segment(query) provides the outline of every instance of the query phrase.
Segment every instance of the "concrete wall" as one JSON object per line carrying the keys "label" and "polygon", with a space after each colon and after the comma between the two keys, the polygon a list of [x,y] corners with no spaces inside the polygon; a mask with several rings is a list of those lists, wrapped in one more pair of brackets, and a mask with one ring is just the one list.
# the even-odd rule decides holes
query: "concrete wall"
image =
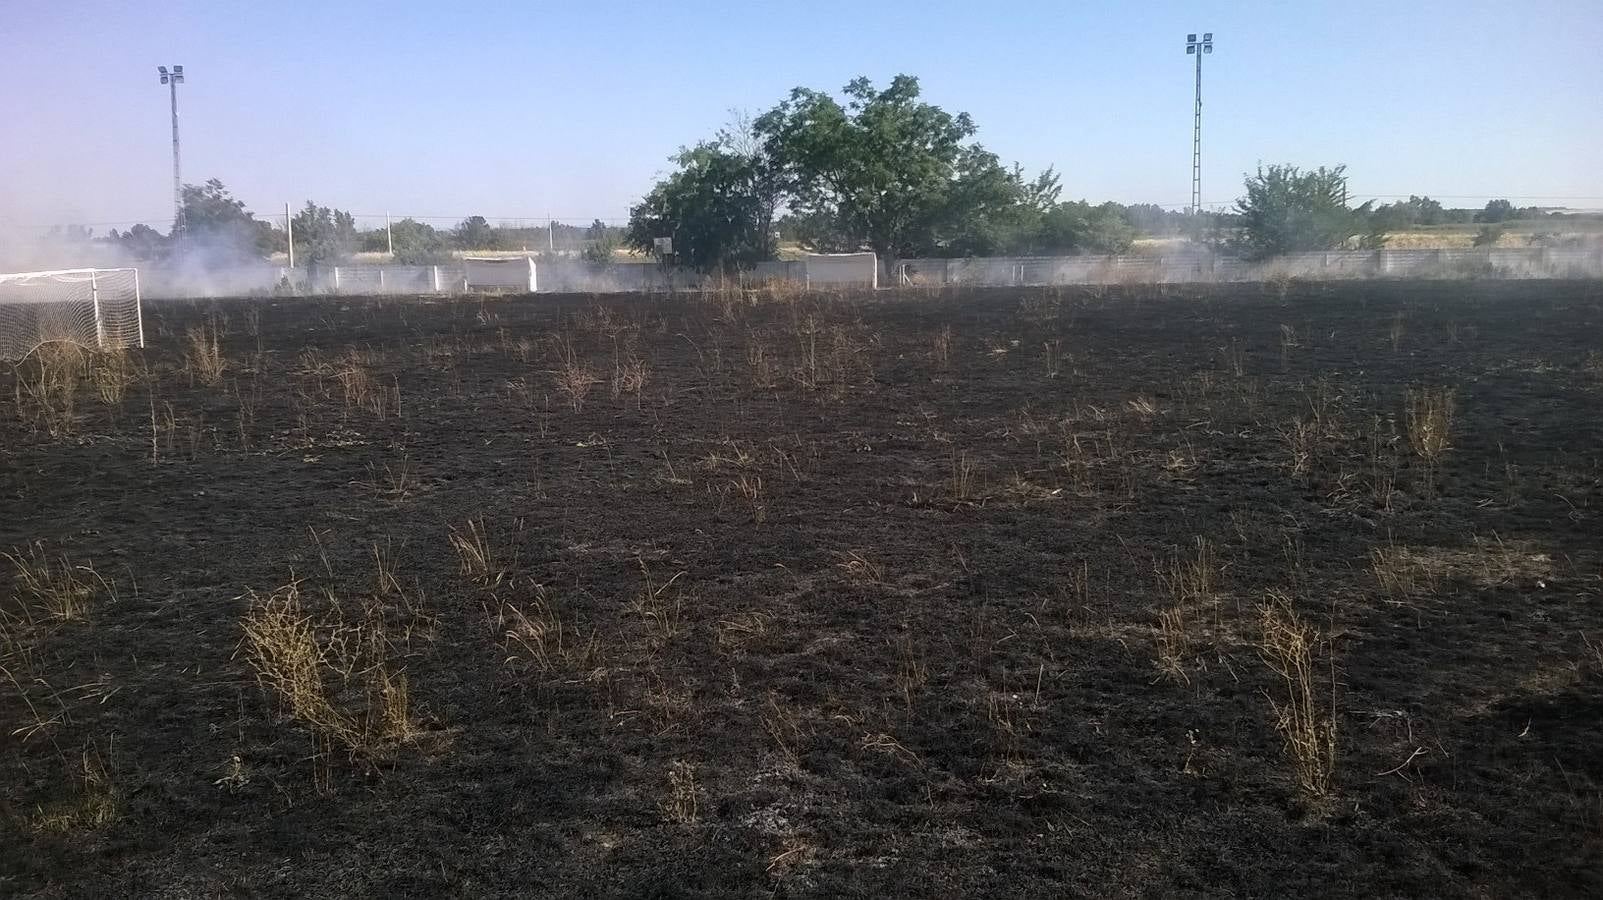
{"label": "concrete wall", "polygon": [[[879,285],[976,286],[1224,282],[1283,277],[1322,279],[1377,277],[1603,277],[1603,247],[1582,248],[1422,249],[1301,253],[1259,262],[1201,254],[1139,256],[1010,257],[902,260],[895,272],[879,271]],[[456,293],[464,290],[464,272],[460,263],[440,266],[325,266],[309,281],[307,271],[260,264],[218,273],[177,276],[155,267],[140,270],[145,296],[222,296],[272,292],[285,282],[298,292],[357,294],[405,294]],[[650,263],[592,263],[566,260],[537,264],[539,292],[586,293],[692,291],[773,283],[808,284],[806,261],[770,261],[724,279],[689,270]]]}

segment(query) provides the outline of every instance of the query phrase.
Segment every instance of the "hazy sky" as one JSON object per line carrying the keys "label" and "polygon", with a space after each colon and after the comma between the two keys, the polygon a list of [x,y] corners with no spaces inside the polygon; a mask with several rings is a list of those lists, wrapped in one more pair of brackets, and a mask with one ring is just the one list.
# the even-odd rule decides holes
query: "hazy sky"
{"label": "hazy sky", "polygon": [[185,182],[218,177],[261,216],[310,199],[361,214],[502,218],[622,219],[679,146],[710,136],[734,108],[764,110],[797,84],[834,91],[858,74],[883,83],[899,71],[919,76],[928,101],[975,116],[983,144],[1029,171],[1056,164],[1068,198],[1185,204],[1189,197],[1192,68],[1182,46],[1187,31],[1213,31],[1217,51],[1205,60],[1204,201],[1223,204],[1236,198],[1243,174],[1261,161],[1348,165],[1355,195],[1430,193],[1453,205],[1478,205],[1488,196],[1567,198],[1571,205],[1603,207],[1603,8],[1599,0],[1496,2],[971,2],[489,2],[93,2],[3,0],[0,36],[0,225],[170,223],[171,209],[168,98],[154,67],[181,62],[190,78],[180,89]]}

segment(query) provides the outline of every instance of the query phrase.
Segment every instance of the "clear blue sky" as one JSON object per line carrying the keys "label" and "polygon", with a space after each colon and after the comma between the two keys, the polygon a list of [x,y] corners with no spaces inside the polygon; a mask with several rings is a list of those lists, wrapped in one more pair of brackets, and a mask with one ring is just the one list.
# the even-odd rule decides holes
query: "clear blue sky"
{"label": "clear blue sky", "polygon": [[766,109],[796,85],[835,90],[858,74],[882,83],[899,71],[919,76],[929,101],[974,115],[987,147],[1031,171],[1057,165],[1068,198],[1182,204],[1188,201],[1192,73],[1182,45],[1186,31],[1214,31],[1217,51],[1205,61],[1204,200],[1228,203],[1258,161],[1348,165],[1355,194],[1467,195],[1464,206],[1491,196],[1572,198],[1572,204],[1603,208],[1603,78],[1603,3],[1593,0],[1412,2],[862,2],[446,3],[435,0],[368,2],[96,2],[9,0],[0,16],[0,224],[151,222],[165,228],[171,214],[168,99],[154,66],[182,62],[190,78],[180,90],[185,182],[218,176],[261,216],[310,199],[363,214],[621,219],[679,146],[711,135],[733,108]]}

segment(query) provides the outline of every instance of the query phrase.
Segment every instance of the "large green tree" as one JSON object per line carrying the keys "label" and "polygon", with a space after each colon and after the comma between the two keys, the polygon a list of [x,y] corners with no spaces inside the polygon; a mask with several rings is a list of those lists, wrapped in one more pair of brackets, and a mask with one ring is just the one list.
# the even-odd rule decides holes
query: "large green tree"
{"label": "large green tree", "polygon": [[595,219],[585,232],[585,243],[580,256],[587,262],[603,264],[612,262],[614,254],[620,243],[618,230],[609,226],[600,219]]}
{"label": "large green tree", "polygon": [[921,100],[918,79],[900,74],[882,91],[865,78],[855,79],[844,88],[845,104],[822,92],[798,87],[778,107],[759,117],[753,125],[782,173],[794,212],[840,229],[834,243],[867,246],[893,266],[898,258],[936,250],[965,212],[985,215],[1016,197],[1017,189],[991,155],[967,143],[977,130],[967,113],[953,114]]}
{"label": "large green tree", "polygon": [[773,201],[764,190],[765,171],[758,158],[739,152],[722,139],[686,149],[673,158],[679,168],[660,181],[640,203],[632,208],[625,243],[642,252],[654,252],[656,238],[671,238],[675,261],[705,271],[734,269],[774,256],[775,246],[772,234]]}
{"label": "large green tree", "polygon": [[1478,223],[1495,224],[1520,218],[1525,218],[1539,211],[1533,210],[1523,210],[1515,206],[1508,199],[1495,199],[1487,202],[1484,209],[1474,215],[1474,221]]}
{"label": "large green tree", "polygon": [[1236,210],[1240,218],[1240,228],[1236,241],[1237,249],[1250,258],[1260,259],[1293,252],[1334,249],[1353,243],[1372,243],[1376,240],[1369,223],[1370,202],[1353,209],[1346,204],[1347,182],[1344,166],[1306,170],[1290,165],[1270,165],[1259,169],[1245,180],[1246,196],[1238,202]]}
{"label": "large green tree", "polygon": [[917,248],[919,254],[964,256],[1038,252],[1039,238],[1044,220],[1056,204],[1061,190],[1056,173],[1050,168],[1033,180],[1026,181],[1020,167],[1004,168],[995,155],[977,146],[970,146],[961,154],[936,225],[925,245]]}
{"label": "large green tree", "polygon": [[450,255],[447,238],[431,225],[408,218],[391,223],[389,235],[385,235],[386,247],[393,245],[393,260],[404,265],[429,265],[438,264],[449,260]]}
{"label": "large green tree", "polygon": [[354,218],[349,212],[318,206],[309,200],[303,209],[293,217],[292,221],[297,261],[302,261],[312,271],[326,265],[335,265],[347,258],[358,244]]}
{"label": "large green tree", "polygon": [[1044,216],[1036,247],[1032,248],[1032,252],[1051,254],[1071,252],[1122,253],[1128,250],[1133,242],[1137,230],[1126,220],[1125,208],[1116,203],[1108,202],[1094,206],[1085,201],[1071,201],[1054,205]]}
{"label": "large green tree", "polygon": [[1431,198],[1412,195],[1405,201],[1397,201],[1376,207],[1373,214],[1373,220],[1377,227],[1387,230],[1398,230],[1415,226],[1431,226],[1441,224],[1446,221],[1446,212],[1441,203]]}
{"label": "large green tree", "polygon": [[455,227],[453,235],[456,245],[462,250],[499,250],[500,245],[496,231],[483,216],[474,215],[465,219]]}
{"label": "large green tree", "polygon": [[259,258],[279,247],[283,242],[269,223],[255,218],[242,201],[233,197],[221,181],[213,178],[200,185],[188,184],[181,190],[182,230],[177,233],[179,249],[187,259],[205,264],[226,265],[252,258]]}
{"label": "large green tree", "polygon": [[121,233],[112,228],[106,240],[120,248],[134,259],[144,261],[161,259],[167,254],[169,246],[169,238],[147,225],[140,223]]}

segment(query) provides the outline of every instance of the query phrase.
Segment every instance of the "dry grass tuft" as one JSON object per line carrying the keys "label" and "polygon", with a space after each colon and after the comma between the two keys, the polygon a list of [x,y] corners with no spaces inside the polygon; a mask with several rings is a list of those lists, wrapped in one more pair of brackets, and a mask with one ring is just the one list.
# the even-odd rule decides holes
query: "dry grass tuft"
{"label": "dry grass tuft", "polygon": [[645,361],[630,354],[626,359],[615,360],[613,375],[611,381],[611,393],[614,401],[626,395],[633,395],[638,399],[649,380],[650,368]]}
{"label": "dry grass tuft", "polygon": [[345,621],[336,607],[324,616],[315,616],[304,603],[300,581],[292,581],[264,597],[253,593],[243,622],[244,650],[260,684],[275,693],[288,716],[311,730],[316,741],[337,743],[354,754],[373,756],[416,737],[417,729],[412,718],[408,677],[391,665],[391,651],[382,619],[372,615],[353,624]]}
{"label": "dry grass tuft", "polygon": [[375,494],[388,499],[395,504],[404,501],[419,485],[416,468],[408,456],[404,455],[394,464],[387,462],[379,466],[369,463],[371,481]]}
{"label": "dry grass tuft", "polygon": [[89,379],[102,403],[108,406],[119,406],[123,401],[127,388],[137,380],[138,373],[127,351],[120,348],[95,354],[90,357]]}
{"label": "dry grass tuft", "polygon": [[1176,555],[1169,561],[1167,569],[1160,568],[1158,574],[1160,582],[1175,605],[1194,605],[1208,602],[1215,599],[1222,580],[1223,569],[1212,541],[1199,535],[1193,538],[1193,553],[1187,558]]}
{"label": "dry grass tuft", "polygon": [[836,554],[840,561],[837,565],[853,582],[883,587],[887,582],[884,567],[866,556],[860,551],[854,550]]}
{"label": "dry grass tuft", "polygon": [[1309,474],[1313,469],[1318,452],[1320,435],[1317,421],[1299,418],[1290,423],[1281,430],[1280,436],[1286,444],[1289,453],[1291,474],[1297,476]]}
{"label": "dry grass tuft", "polygon": [[1193,553],[1187,558],[1175,553],[1168,562],[1157,567],[1157,579],[1168,600],[1167,606],[1160,611],[1154,633],[1160,677],[1179,683],[1190,683],[1186,665],[1191,641],[1190,632],[1190,617],[1198,606],[1212,605],[1217,619],[1217,602],[1223,571],[1212,542],[1201,536],[1195,536]]}
{"label": "dry grass tuft", "polygon": [[15,593],[21,604],[23,616],[31,619],[41,614],[46,618],[67,621],[83,618],[100,598],[115,597],[114,587],[89,564],[73,565],[65,555],[51,555],[42,542],[36,542],[28,547],[1,554],[14,567]]}
{"label": "dry grass tuft", "polygon": [[1327,796],[1333,788],[1337,757],[1336,682],[1333,659],[1329,664],[1327,697],[1313,657],[1323,641],[1318,631],[1304,623],[1297,614],[1289,597],[1277,591],[1272,591],[1261,611],[1259,652],[1262,659],[1279,678],[1280,690],[1270,696],[1276,727],[1282,736],[1286,753],[1300,787],[1315,799]]}
{"label": "dry grass tuft", "polygon": [[593,387],[601,381],[579,358],[571,343],[559,339],[555,345],[559,363],[552,373],[553,383],[557,390],[567,398],[572,409],[576,411],[582,409],[584,401]]}
{"label": "dry grass tuft", "polygon": [[355,409],[365,411],[380,419],[393,415],[399,415],[401,411],[401,394],[398,380],[392,377],[390,386],[372,372],[379,358],[374,352],[351,348],[344,359],[336,364],[334,373],[340,384],[345,411]]}
{"label": "dry grass tuft", "polygon": [[1055,379],[1061,374],[1063,358],[1062,339],[1054,339],[1043,343],[1043,356],[1045,375],[1048,379]]}
{"label": "dry grass tuft", "polygon": [[895,675],[895,681],[904,703],[904,708],[911,709],[914,694],[928,682],[928,667],[922,654],[909,636],[904,636],[897,644],[897,669]]}
{"label": "dry grass tuft", "polygon": [[733,615],[717,623],[717,640],[720,647],[731,649],[743,648],[751,644],[758,643],[767,637],[773,616],[764,612],[752,611]]}
{"label": "dry grass tuft", "polygon": [[663,810],[671,820],[680,824],[694,824],[698,819],[698,789],[696,784],[694,764],[686,760],[673,760],[669,767],[667,776],[668,792],[663,804]]}
{"label": "dry grass tuft", "polygon": [[1003,768],[1023,766],[1025,760],[1024,749],[1026,737],[1033,729],[1033,723],[1026,706],[1024,697],[1016,693],[991,691],[987,697],[987,719],[991,728],[993,744],[998,763]]}
{"label": "dry grass tuft", "polygon": [[968,502],[978,498],[979,483],[977,467],[969,458],[967,452],[954,449],[950,455],[950,476],[948,482],[948,487],[951,498],[959,502]]}
{"label": "dry grass tuft", "polygon": [[1407,434],[1410,446],[1426,466],[1426,484],[1433,484],[1435,475],[1451,445],[1451,434],[1456,408],[1456,396],[1452,390],[1443,388],[1423,388],[1418,390],[1408,390],[1406,398]]}
{"label": "dry grass tuft", "polygon": [[532,595],[528,601],[518,604],[504,599],[500,601],[497,623],[503,630],[506,662],[545,674],[561,670],[578,671],[590,668],[600,651],[597,637],[593,633],[586,637],[579,627],[563,620],[542,586],[533,584]]}
{"label": "dry grass tuft", "polygon": [[945,369],[949,367],[953,333],[950,325],[944,325],[929,335],[929,356],[931,360],[938,368]]}
{"label": "dry grass tuft", "polygon": [[1434,588],[1434,580],[1428,568],[1406,548],[1389,545],[1372,549],[1370,556],[1371,570],[1380,589],[1387,599],[1395,603],[1405,603],[1420,590],[1428,591]]}
{"label": "dry grass tuft", "polygon": [[652,639],[659,646],[664,645],[680,631],[684,599],[682,590],[677,587],[678,580],[685,575],[684,571],[677,572],[659,586],[655,581],[645,563],[640,561],[642,587],[629,604],[630,608],[648,624]]}
{"label": "dry grass tuft", "polygon": [[115,770],[109,767],[104,756],[93,746],[83,751],[76,769],[72,774],[73,794],[69,799],[39,809],[28,823],[35,832],[60,835],[93,830],[112,824],[121,817],[122,795],[117,783]]}
{"label": "dry grass tuft", "polygon": [[753,387],[761,389],[771,388],[777,384],[776,367],[772,353],[766,343],[759,337],[752,335],[746,345],[745,352],[749,373]]}
{"label": "dry grass tuft", "polygon": [[494,586],[500,584],[510,573],[510,569],[500,559],[492,547],[483,518],[468,519],[462,528],[451,526],[448,532],[448,541],[458,556],[460,573],[481,586]]}
{"label": "dry grass tuft", "polygon": [[800,766],[800,750],[804,735],[801,716],[794,708],[780,704],[778,694],[770,692],[760,714],[761,725],[773,740],[780,753],[789,765],[794,768]]}
{"label": "dry grass tuft", "polygon": [[72,343],[56,341],[43,344],[36,348],[31,358],[15,368],[15,407],[21,419],[42,425],[51,437],[59,437],[70,432],[76,419],[77,399],[80,382],[84,376],[87,353],[82,347]]}
{"label": "dry grass tuft", "polygon": [[1160,611],[1154,633],[1160,677],[1178,683],[1189,684],[1189,677],[1186,667],[1189,645],[1189,640],[1185,609],[1178,605]]}
{"label": "dry grass tuft", "polygon": [[754,473],[741,473],[737,478],[731,481],[731,486],[747,505],[750,511],[753,524],[762,524],[766,519],[768,511],[768,504],[762,477]]}
{"label": "dry grass tuft", "polygon": [[227,367],[227,362],[221,351],[219,331],[215,326],[203,325],[188,330],[186,340],[186,362],[192,378],[205,384],[212,385],[220,382]]}

